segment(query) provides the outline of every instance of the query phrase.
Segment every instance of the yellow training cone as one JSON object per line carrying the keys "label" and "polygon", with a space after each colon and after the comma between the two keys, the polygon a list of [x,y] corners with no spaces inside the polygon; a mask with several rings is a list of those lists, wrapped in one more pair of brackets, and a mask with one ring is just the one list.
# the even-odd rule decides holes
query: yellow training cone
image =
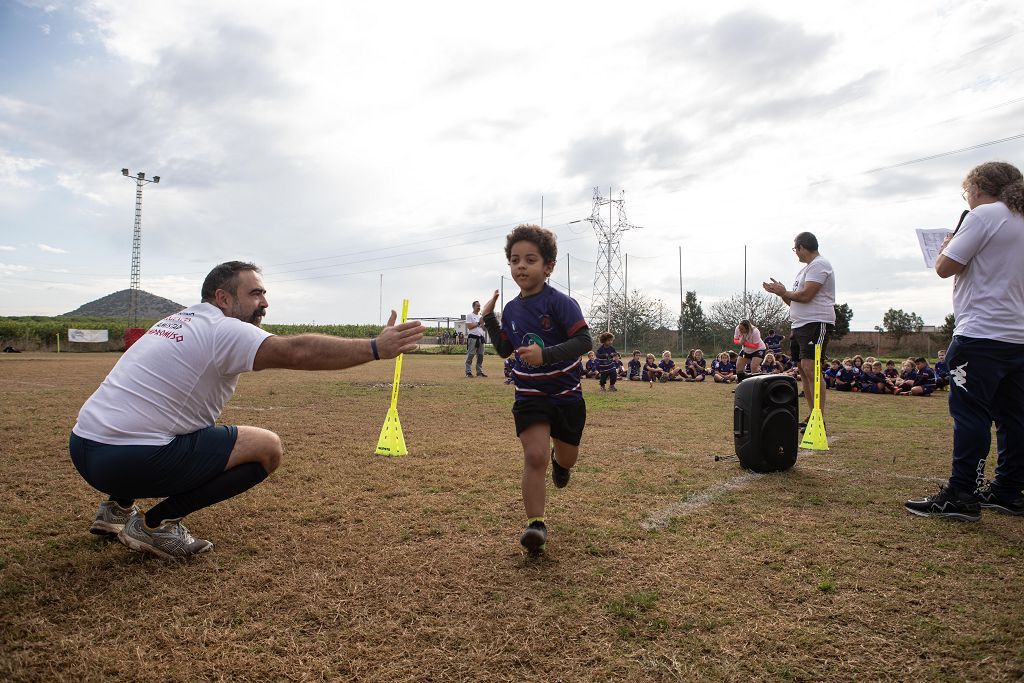
{"label": "yellow training cone", "polygon": [[388,411],[379,438],[376,448],[375,454],[394,456],[398,456],[407,455],[408,453],[398,413],[396,407],[391,407]]}
{"label": "yellow training cone", "polygon": [[827,436],[825,430],[823,416],[820,409],[821,357],[820,345],[815,344],[814,380],[814,406],[807,422],[801,443],[800,448],[829,451]]}

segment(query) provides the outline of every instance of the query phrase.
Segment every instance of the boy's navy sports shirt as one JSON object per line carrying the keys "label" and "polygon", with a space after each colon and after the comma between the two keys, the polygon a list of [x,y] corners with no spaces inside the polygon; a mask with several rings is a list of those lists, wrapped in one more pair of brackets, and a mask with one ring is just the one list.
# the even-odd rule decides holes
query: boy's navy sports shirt
{"label": "boy's navy sports shirt", "polygon": [[[526,298],[516,297],[504,307],[501,323],[501,335],[515,348],[536,344],[546,347],[561,344],[588,326],[576,301],[545,284],[541,292]],[[517,356],[512,371],[516,387],[516,400],[545,398],[557,403],[563,403],[583,400],[582,389],[580,381],[581,367],[579,358],[538,366],[530,366]]]}
{"label": "boy's navy sports shirt", "polygon": [[602,344],[597,348],[595,353],[596,357],[596,370],[600,373],[605,373],[610,372],[616,369],[615,361],[613,357],[617,350],[612,346],[606,346]]}
{"label": "boy's navy sports shirt", "polygon": [[628,366],[628,377],[638,377],[641,375],[642,363],[638,360],[634,359],[629,361]]}

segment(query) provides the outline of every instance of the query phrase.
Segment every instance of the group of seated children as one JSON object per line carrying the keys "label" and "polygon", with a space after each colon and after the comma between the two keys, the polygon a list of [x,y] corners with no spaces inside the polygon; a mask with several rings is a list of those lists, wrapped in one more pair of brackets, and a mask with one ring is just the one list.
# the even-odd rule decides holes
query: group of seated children
{"label": "group of seated children", "polygon": [[[619,354],[611,346],[612,339],[609,332],[601,335],[602,344],[596,352],[591,351],[583,363],[585,377],[601,380],[602,391],[607,381],[615,392],[615,380],[644,381],[652,385],[656,382],[683,381],[688,382],[702,382],[709,377],[716,383],[735,383],[738,377],[737,366],[738,357],[736,352],[722,351],[709,365],[701,349],[690,350],[683,366],[677,366],[669,349],[662,352],[660,362],[652,352],[644,355],[638,350],[633,351],[631,360],[624,365]],[[797,368],[784,353],[777,356],[769,351],[758,369],[761,374],[796,374]],[[603,341],[609,336],[607,344]]]}
{"label": "group of seated children", "polygon": [[886,361],[884,371],[882,362],[872,357],[864,358],[858,355],[841,361],[832,360],[829,367],[824,374],[826,387],[838,391],[882,394],[927,396],[937,390],[948,386],[950,373],[945,358],[945,351],[940,349],[935,367],[929,366],[927,359],[922,357],[912,358],[903,361],[901,369],[897,371],[894,360]]}

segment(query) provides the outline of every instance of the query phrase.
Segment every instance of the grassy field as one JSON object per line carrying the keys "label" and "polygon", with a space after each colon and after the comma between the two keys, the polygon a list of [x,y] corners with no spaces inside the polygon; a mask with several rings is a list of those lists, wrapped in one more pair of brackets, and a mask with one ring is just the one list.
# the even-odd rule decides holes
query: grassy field
{"label": "grassy field", "polygon": [[925,398],[829,394],[831,452],[802,452],[796,467],[783,474],[754,475],[712,457],[732,454],[730,386],[622,384],[617,394],[602,394],[588,381],[588,420],[580,461],[569,488],[549,491],[547,517],[551,531],[546,558],[530,561],[516,544],[524,519],[519,493],[521,454],[509,411],[512,398],[496,359],[487,360],[488,379],[465,379],[459,357],[411,356],[405,359],[399,410],[410,455],[399,459],[371,455],[389,402],[392,361],[341,372],[313,373],[274,371],[244,375],[222,420],[277,430],[287,447],[282,467],[260,487],[188,518],[195,535],[215,541],[214,551],[186,564],[166,564],[86,533],[100,496],[78,478],[65,446],[78,409],[117,359],[117,354],[0,356],[3,407],[0,422],[0,680],[670,681],[677,680],[1021,680],[1024,675],[1024,520],[988,513],[975,525],[912,517],[900,508],[905,497],[933,492],[947,474],[951,428],[944,393]]}

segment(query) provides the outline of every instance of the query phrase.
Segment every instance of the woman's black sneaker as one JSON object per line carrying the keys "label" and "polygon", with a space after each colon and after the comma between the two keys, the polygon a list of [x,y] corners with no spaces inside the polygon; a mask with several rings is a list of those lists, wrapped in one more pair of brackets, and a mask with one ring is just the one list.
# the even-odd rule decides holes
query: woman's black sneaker
{"label": "woman's black sneaker", "polygon": [[942,486],[937,494],[929,497],[909,500],[904,503],[905,510],[913,514],[928,517],[934,516],[973,522],[980,520],[981,506],[979,500],[973,493],[953,490],[947,485]]}
{"label": "woman's black sneaker", "polygon": [[992,491],[992,486],[991,482],[986,482],[983,486],[978,488],[973,494],[978,498],[981,507],[994,510],[1003,513],[1016,516],[1024,516],[1024,494],[1020,493],[1013,499],[1009,499],[1004,496],[999,495]]}

